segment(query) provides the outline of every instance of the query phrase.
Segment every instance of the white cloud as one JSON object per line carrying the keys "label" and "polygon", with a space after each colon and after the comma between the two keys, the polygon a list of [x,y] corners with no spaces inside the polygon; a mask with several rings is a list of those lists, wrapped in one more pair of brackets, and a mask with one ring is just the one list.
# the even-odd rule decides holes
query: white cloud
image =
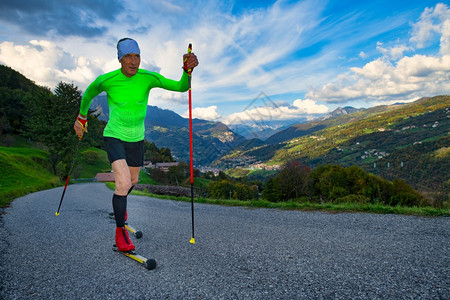
{"label": "white cloud", "polygon": [[326,102],[345,102],[349,100],[363,100],[375,103],[394,100],[399,97],[417,98],[423,96],[432,96],[438,94],[450,94],[450,51],[446,48],[450,48],[450,11],[445,4],[437,4],[435,8],[427,8],[421,16],[418,22],[413,25],[414,31],[410,41],[414,43],[419,47],[423,47],[432,37],[431,32],[440,33],[440,52],[436,55],[425,55],[415,54],[411,56],[404,56],[404,52],[416,50],[412,47],[402,44],[389,47],[384,47],[382,43],[377,43],[377,49],[384,55],[366,64],[362,67],[351,67],[348,72],[337,77],[339,79],[307,92],[306,97]]}
{"label": "white cloud", "polygon": [[328,107],[324,105],[317,104],[316,101],[309,99],[304,100],[298,99],[294,101],[293,106],[295,107],[294,114],[306,113],[307,114],[320,114],[328,112]]}
{"label": "white cloud", "polygon": [[413,48],[405,45],[398,45],[391,47],[385,48],[381,42],[377,42],[377,50],[381,52],[388,60],[392,60],[394,61],[399,59],[403,57],[404,56],[404,52],[413,50]]}
{"label": "white cloud", "polygon": [[149,101],[149,105],[157,106],[163,108],[174,110],[179,107],[188,107],[188,101],[186,93],[173,92],[162,89],[156,88],[158,89],[152,89],[150,93]]}
{"label": "white cloud", "polygon": [[367,55],[364,51],[362,51],[359,53],[359,57],[360,57],[364,59],[368,57],[368,53]]}
{"label": "white cloud", "polygon": [[434,8],[426,8],[420,17],[418,22],[413,25],[413,31],[412,36],[409,41],[413,43],[419,48],[424,48],[433,38],[436,34],[441,36],[440,42],[441,50],[441,54],[450,54],[450,47],[449,43],[450,37],[450,10],[447,5],[442,3],[438,3]]}
{"label": "white cloud", "polygon": [[[287,4],[283,2],[278,2],[266,10],[250,11],[238,17],[227,15],[215,18],[213,26],[208,22],[199,22],[200,26],[190,33],[194,37],[194,51],[199,56],[200,64],[197,73],[202,79],[197,88],[202,89],[216,90],[232,86],[234,91],[240,90],[239,95],[234,95],[232,90],[224,91],[232,97],[224,96],[230,101],[253,98],[256,89],[260,91],[270,86],[281,88],[284,84],[272,85],[276,81],[280,82],[280,78],[276,78],[277,73],[269,71],[268,65],[277,63],[277,68],[283,67],[277,62],[282,58],[298,50],[305,43],[303,33],[318,25],[321,6],[317,1],[300,1],[293,4]],[[286,61],[283,66],[291,66]],[[289,79],[281,78],[287,82]],[[207,15],[213,15],[209,11]]]}
{"label": "white cloud", "polygon": [[83,56],[75,57],[49,41],[41,40],[33,40],[25,45],[17,45],[11,42],[6,42],[0,43],[0,62],[18,71],[38,84],[53,89],[57,85],[59,81],[81,83],[87,84],[95,78],[100,69]]}
{"label": "white cloud", "polygon": [[242,112],[230,114],[221,121],[226,124],[248,124],[259,123],[265,121],[273,121],[297,119],[315,114],[323,114],[328,112],[328,107],[324,105],[319,104],[315,101],[310,99],[300,100],[302,99],[296,99],[291,106],[289,103],[284,103],[277,105],[270,105],[262,106],[246,110]]}
{"label": "white cloud", "polygon": [[340,76],[340,82],[326,84],[321,88],[310,92],[305,96],[327,102],[341,102],[353,99],[378,100],[407,95],[421,95],[425,90],[429,95],[444,94],[450,93],[450,55],[440,57],[436,57],[420,55],[416,55],[412,57],[404,57],[395,65],[387,61],[379,59],[366,64],[363,68],[351,68],[352,73]]}
{"label": "white cloud", "polygon": [[[199,107],[199,108],[192,109],[192,117],[205,120],[216,121],[221,118],[221,116],[217,111],[217,106],[210,106],[203,108]],[[189,111],[187,111],[182,115],[185,119],[189,117]]]}
{"label": "white cloud", "polygon": [[440,50],[441,54],[446,55],[450,55],[450,18],[446,20],[445,21],[442,26],[442,34],[440,40]]}

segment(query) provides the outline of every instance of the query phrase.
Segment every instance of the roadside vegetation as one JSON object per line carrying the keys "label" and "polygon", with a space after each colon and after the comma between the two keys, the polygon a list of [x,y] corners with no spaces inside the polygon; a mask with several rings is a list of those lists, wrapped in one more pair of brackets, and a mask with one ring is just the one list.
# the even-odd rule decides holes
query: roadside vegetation
{"label": "roadside vegetation", "polygon": [[[399,205],[395,206],[391,206],[382,204],[369,204],[347,203],[323,203],[311,202],[308,198],[304,197],[283,202],[273,202],[261,199],[256,200],[244,200],[216,199],[201,197],[197,197],[193,200],[197,203],[216,205],[255,208],[308,211],[318,211],[334,213],[341,213],[345,212],[360,213],[389,214],[398,214],[402,215],[446,217],[450,217],[450,210],[444,208],[440,209],[429,206],[425,207],[407,207]],[[191,202],[191,197],[178,197],[153,194],[145,191],[132,191],[133,195],[143,196],[174,201]],[[107,183],[108,187],[114,191],[114,183]]]}
{"label": "roadside vegetation", "polygon": [[[329,165],[311,171],[300,163],[290,162],[277,176],[273,177],[264,184],[260,182],[250,182],[244,178],[235,180],[222,172],[216,176],[212,172],[195,176],[195,188],[199,196],[195,197],[195,202],[220,205],[310,211],[347,212],[357,212],[427,216],[450,216],[450,212],[447,201],[442,207],[435,207],[426,199],[402,181],[389,182],[372,174],[368,174],[356,167],[347,168]],[[48,152],[32,148],[0,147],[0,171],[5,175],[1,181],[0,192],[1,206],[5,207],[14,199],[32,192],[56,187],[65,184],[60,178],[51,172],[51,167],[48,161]],[[109,171],[109,165],[104,151],[94,148],[88,148],[80,152],[74,172],[80,174],[84,178],[93,178],[98,171]],[[189,187],[189,175],[185,164],[171,170],[173,175],[167,174],[165,184],[170,184],[170,175],[173,181],[180,180],[184,186]],[[150,194],[144,191],[132,191],[136,195],[142,195],[178,201],[190,201],[190,197],[179,197]],[[161,185],[147,172],[141,171],[139,184]],[[110,188],[114,189],[114,183],[106,183]],[[180,177],[175,179],[177,172]]]}
{"label": "roadside vegetation", "polygon": [[[249,182],[245,177],[237,180],[229,177],[221,171],[217,176],[210,173],[195,178],[196,203],[214,204],[218,205],[310,211],[347,212],[358,212],[388,214],[398,214],[422,216],[450,216],[448,201],[437,205],[413,189],[404,181],[397,179],[391,182],[375,175],[367,173],[361,168],[354,166],[346,168],[338,165],[327,165],[319,167],[312,171],[307,167],[296,161],[291,161],[284,166],[283,170],[263,184],[259,182]],[[140,192],[135,190],[132,194],[179,201],[191,201],[190,197],[178,197],[152,194],[145,190]],[[184,187],[189,187],[189,178],[187,174],[183,182]],[[109,188],[114,189],[114,183],[108,183]]]}

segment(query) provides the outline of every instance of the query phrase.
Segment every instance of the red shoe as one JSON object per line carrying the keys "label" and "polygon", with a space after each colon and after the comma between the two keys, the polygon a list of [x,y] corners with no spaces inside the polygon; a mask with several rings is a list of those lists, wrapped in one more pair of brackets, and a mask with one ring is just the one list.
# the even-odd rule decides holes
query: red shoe
{"label": "red shoe", "polygon": [[118,227],[116,228],[116,232],[115,239],[116,245],[119,251],[124,252],[135,250],[135,247],[129,237],[128,232],[124,227]]}

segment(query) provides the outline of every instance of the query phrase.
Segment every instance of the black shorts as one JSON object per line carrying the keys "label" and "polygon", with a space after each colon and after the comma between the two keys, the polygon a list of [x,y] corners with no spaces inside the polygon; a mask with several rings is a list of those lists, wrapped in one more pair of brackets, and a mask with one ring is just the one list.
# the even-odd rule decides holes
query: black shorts
{"label": "black shorts", "polygon": [[139,167],[143,166],[144,156],[144,141],[134,142],[126,142],[115,138],[109,137],[104,137],[106,151],[107,151],[108,158],[111,163],[119,159],[125,159],[129,167]]}

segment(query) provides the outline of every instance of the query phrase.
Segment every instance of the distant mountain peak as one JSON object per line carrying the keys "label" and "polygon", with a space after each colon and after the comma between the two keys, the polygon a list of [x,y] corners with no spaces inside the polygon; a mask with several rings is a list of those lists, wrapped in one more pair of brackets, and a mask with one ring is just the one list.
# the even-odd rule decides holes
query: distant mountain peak
{"label": "distant mountain peak", "polygon": [[349,106],[345,106],[347,107],[339,107],[337,108],[333,111],[325,116],[322,120],[325,120],[338,117],[342,115],[345,115],[354,113],[359,111],[364,110],[363,108],[359,109]]}

